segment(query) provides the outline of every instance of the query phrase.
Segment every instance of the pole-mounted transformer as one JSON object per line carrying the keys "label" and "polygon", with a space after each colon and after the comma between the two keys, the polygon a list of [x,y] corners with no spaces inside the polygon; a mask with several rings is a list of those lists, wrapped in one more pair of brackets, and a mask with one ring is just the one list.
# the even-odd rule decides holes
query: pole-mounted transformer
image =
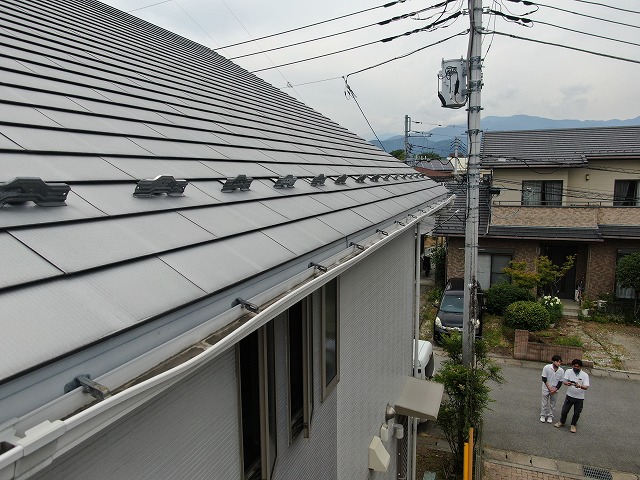
{"label": "pole-mounted transformer", "polygon": [[462,58],[459,59],[442,60],[442,68],[438,75],[438,96],[444,108],[461,108],[467,103],[467,62]]}

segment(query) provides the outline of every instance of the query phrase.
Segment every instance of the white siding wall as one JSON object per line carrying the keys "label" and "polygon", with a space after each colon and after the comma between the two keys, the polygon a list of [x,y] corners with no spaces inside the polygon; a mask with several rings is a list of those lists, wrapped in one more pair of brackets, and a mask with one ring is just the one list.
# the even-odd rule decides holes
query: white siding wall
{"label": "white siding wall", "polygon": [[[275,326],[276,348],[276,362],[278,433],[278,455],[273,480],[330,479],[337,479],[337,443],[336,396],[335,392],[321,404],[320,353],[321,326],[319,321],[315,321],[313,328],[314,411],[311,424],[311,434],[309,438],[304,438],[302,433],[293,440],[292,444],[288,445],[289,432],[288,427],[288,412],[287,403],[288,399],[286,361],[285,322],[276,320]],[[318,294],[312,303],[317,308],[314,317],[319,320],[320,298]]]}
{"label": "white siding wall", "polygon": [[240,475],[238,413],[236,409],[237,399],[235,352],[231,350],[159,396],[151,402],[121,419],[104,431],[59,459],[51,466],[33,478],[39,480],[61,480],[120,479],[124,480],[163,479],[189,480],[218,478],[223,479],[237,479]]}
{"label": "white siding wall", "polygon": [[337,387],[338,395],[338,476],[339,480],[384,479],[396,479],[396,457],[395,440],[390,440],[384,445],[391,456],[391,462],[388,472],[370,474],[368,468],[368,446],[373,437],[380,434],[380,428],[384,421],[386,404],[393,404],[404,376],[411,373],[411,342],[414,317],[415,244],[413,232],[407,232],[376,253],[341,277],[340,287],[340,380]]}

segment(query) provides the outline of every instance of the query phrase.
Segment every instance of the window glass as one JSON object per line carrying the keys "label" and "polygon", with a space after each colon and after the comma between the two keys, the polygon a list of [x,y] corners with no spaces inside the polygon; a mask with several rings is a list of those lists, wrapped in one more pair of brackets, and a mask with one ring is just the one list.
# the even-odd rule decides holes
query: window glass
{"label": "window glass", "polygon": [[522,205],[529,205],[540,206],[544,205],[555,206],[562,206],[562,180],[549,180],[539,181],[522,181],[522,197],[521,201]]}
{"label": "window glass", "polygon": [[338,307],[338,280],[334,279],[323,287],[322,303],[323,309],[322,315],[323,331],[323,336],[322,340],[323,346],[323,398],[326,398],[337,382],[339,378],[339,330]]}
{"label": "window glass", "polygon": [[614,197],[613,206],[638,206],[638,197],[640,196],[640,192],[638,188],[638,180],[615,180],[614,189]]}

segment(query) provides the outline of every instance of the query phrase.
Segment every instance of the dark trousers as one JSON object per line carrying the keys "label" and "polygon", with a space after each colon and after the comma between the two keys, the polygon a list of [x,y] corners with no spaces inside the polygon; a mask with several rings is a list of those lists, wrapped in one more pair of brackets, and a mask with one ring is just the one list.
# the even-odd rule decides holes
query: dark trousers
{"label": "dark trousers", "polygon": [[564,403],[561,412],[561,416],[560,421],[563,425],[565,423],[570,409],[573,407],[573,414],[571,422],[571,425],[576,425],[581,413],[583,406],[584,399],[579,399],[566,395]]}

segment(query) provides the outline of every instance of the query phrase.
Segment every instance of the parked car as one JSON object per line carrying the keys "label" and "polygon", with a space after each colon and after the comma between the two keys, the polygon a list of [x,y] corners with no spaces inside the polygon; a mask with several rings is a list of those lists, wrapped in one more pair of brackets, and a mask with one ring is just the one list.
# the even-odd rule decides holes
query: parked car
{"label": "parked car", "polygon": [[[434,368],[433,346],[430,341],[418,340],[418,359],[417,372],[420,379],[429,379],[433,376]],[[414,360],[415,358],[415,343],[414,345]]]}
{"label": "parked car", "polygon": [[[439,343],[443,335],[455,331],[462,332],[463,320],[464,298],[464,278],[451,278],[447,283],[442,297],[440,301],[437,305],[438,309],[434,322],[434,340]],[[477,297],[478,295],[478,319],[475,326],[475,331],[476,337],[481,336],[482,332],[483,300],[483,294],[481,289],[478,285]]]}

